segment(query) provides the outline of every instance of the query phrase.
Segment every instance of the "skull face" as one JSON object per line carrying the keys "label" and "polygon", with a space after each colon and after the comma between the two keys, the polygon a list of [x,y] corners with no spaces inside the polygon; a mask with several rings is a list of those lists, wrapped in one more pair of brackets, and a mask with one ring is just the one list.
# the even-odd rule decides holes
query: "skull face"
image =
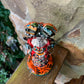
{"label": "skull face", "polygon": [[47,39],[45,39],[41,37],[37,37],[33,39],[32,40],[31,42],[34,47],[33,46],[33,50],[37,53],[43,53],[45,50],[44,46],[47,44]]}
{"label": "skull face", "polygon": [[33,39],[31,43],[32,43],[32,45],[37,47],[40,48],[47,44],[47,39],[46,39],[42,37],[35,37],[37,38]]}

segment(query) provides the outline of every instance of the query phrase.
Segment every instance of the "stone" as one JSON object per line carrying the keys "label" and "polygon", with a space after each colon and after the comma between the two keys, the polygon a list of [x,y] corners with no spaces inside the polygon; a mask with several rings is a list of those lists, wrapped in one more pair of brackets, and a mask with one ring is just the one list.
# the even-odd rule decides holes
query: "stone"
{"label": "stone", "polygon": [[17,15],[15,14],[11,11],[10,18],[11,22],[12,20],[13,25],[15,28],[15,30],[18,36],[18,40],[20,44],[21,44],[23,49],[22,49],[25,54],[27,54],[26,48],[25,45],[25,41],[23,39],[24,35],[25,37],[25,32],[24,25],[28,23],[30,21],[27,21],[23,19]]}
{"label": "stone", "polygon": [[68,35],[68,38],[71,38],[80,37],[80,29],[78,29],[72,32]]}
{"label": "stone", "polygon": [[48,2],[55,3],[61,6],[65,6],[69,4],[72,0],[48,0]]}
{"label": "stone", "polygon": [[[66,76],[71,77],[72,77],[76,78],[74,77],[78,78],[82,75],[84,75],[84,70],[83,72],[84,68],[84,43],[83,45],[84,41],[84,38],[83,40],[84,36],[84,32],[83,34],[84,28],[84,20],[80,21],[74,28],[75,29],[73,29],[66,34],[64,36],[60,41],[59,44],[63,46],[69,50],[69,53],[66,59],[66,63],[65,61],[63,68],[62,66],[61,72],[64,74],[67,74],[66,71],[67,71],[67,67],[68,67],[68,72],[69,72],[68,75]],[[75,73],[71,75],[70,76],[71,73],[69,71],[71,71],[72,68],[72,71]]]}
{"label": "stone", "polygon": [[72,79],[70,78],[69,78],[61,73],[59,73],[56,78],[55,81],[56,84],[62,84],[66,83]]}
{"label": "stone", "polygon": [[17,15],[24,19],[25,19],[27,14],[28,14],[28,9],[24,0],[18,0],[20,1],[15,0],[9,1],[11,0],[6,0],[8,1],[5,0],[3,1],[2,1],[9,10],[13,12]]}
{"label": "stone", "polygon": [[15,27],[15,31],[16,31],[18,37],[17,37],[19,42],[21,45],[22,49],[25,54],[27,54],[26,48],[25,45],[25,41],[23,39],[24,35],[25,37],[25,32],[24,28],[25,24],[26,24],[30,21],[31,21],[30,17],[29,16],[28,9],[24,0],[24,4],[23,1],[19,0],[21,1],[13,0],[14,1],[7,0],[9,1],[4,0],[4,1],[1,2],[5,5],[6,8],[10,10],[10,16],[9,17],[11,21],[12,22],[14,27]]}

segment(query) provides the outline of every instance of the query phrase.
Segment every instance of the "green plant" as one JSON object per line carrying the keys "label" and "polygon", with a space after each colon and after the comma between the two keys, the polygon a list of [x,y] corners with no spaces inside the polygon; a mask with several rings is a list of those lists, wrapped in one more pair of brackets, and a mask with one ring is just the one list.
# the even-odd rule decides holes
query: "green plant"
{"label": "green plant", "polygon": [[[14,28],[10,20],[9,21],[9,17],[10,11],[4,8],[1,2],[0,3],[0,84],[5,84],[8,79],[13,72],[16,68],[19,63],[23,58],[24,57],[24,53],[19,49],[19,45],[20,45],[18,42],[16,32],[15,34]],[[17,45],[19,50],[15,52],[11,51],[11,48],[6,45],[7,36],[11,36],[15,38],[17,41]]]}
{"label": "green plant", "polygon": [[8,73],[3,69],[1,69],[0,72],[0,84],[5,84],[5,82],[9,79],[7,77]]}

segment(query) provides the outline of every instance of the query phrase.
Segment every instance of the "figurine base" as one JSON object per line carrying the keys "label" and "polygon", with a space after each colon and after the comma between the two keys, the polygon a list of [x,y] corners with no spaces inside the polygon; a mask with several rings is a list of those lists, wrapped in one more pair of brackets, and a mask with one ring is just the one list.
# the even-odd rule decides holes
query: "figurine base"
{"label": "figurine base", "polygon": [[32,61],[32,56],[28,56],[27,64],[28,68],[29,70],[30,68],[31,73],[33,73],[35,75],[39,76],[43,76],[48,74],[52,68],[53,64],[52,56],[50,55],[49,54],[48,61],[48,62],[45,66],[41,67],[34,66],[33,62]]}

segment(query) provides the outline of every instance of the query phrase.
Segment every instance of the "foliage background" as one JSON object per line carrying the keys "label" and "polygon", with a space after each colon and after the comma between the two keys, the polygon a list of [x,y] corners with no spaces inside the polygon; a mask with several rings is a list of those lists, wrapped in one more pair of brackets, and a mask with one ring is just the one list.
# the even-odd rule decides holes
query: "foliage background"
{"label": "foliage background", "polygon": [[9,21],[9,17],[10,11],[4,8],[0,0],[0,84],[5,84],[9,78],[16,68],[23,58],[24,57],[24,53],[19,49],[20,50],[13,52],[11,49],[11,48],[6,45],[7,36],[12,36],[17,40],[17,44],[18,48],[19,48],[20,44],[18,43],[17,36],[15,32],[14,28],[10,20]]}

